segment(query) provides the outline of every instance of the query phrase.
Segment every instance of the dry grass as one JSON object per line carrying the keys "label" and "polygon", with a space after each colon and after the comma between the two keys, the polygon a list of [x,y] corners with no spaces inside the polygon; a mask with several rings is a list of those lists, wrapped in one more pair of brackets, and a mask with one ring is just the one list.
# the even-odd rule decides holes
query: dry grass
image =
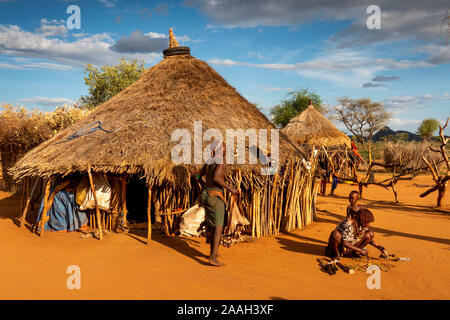
{"label": "dry grass", "polygon": [[424,167],[424,163],[421,156],[426,156],[432,161],[439,161],[438,157],[433,154],[428,153],[429,145],[415,142],[388,142],[384,144],[383,152],[383,156],[384,164],[388,166],[394,166],[398,168],[409,169],[416,169]]}
{"label": "dry grass", "polygon": [[[166,180],[174,182],[176,168],[171,159],[171,150],[178,142],[171,142],[171,134],[175,129],[184,128],[188,130],[193,138],[193,121],[202,121],[204,131],[210,128],[218,128],[224,135],[226,129],[274,129],[273,124],[252,104],[245,99],[206,63],[190,56],[170,56],[146,71],[138,81],[95,109],[91,114],[37,147],[23,157],[12,171],[16,179],[32,176],[48,177],[54,175],[65,175],[74,172],[85,172],[90,163],[94,171],[120,174],[125,172],[142,174],[156,186]],[[280,133],[280,164],[289,158],[303,157],[302,153],[284,134]],[[57,144],[94,121],[100,121],[107,130],[118,130],[112,134],[100,131],[69,141]],[[258,165],[238,165],[243,172],[257,171]],[[189,171],[198,170],[200,165],[185,166]],[[210,142],[203,142],[205,147]]]}
{"label": "dry grass", "polygon": [[[227,129],[257,130],[264,129],[269,131],[276,128],[256,107],[245,99],[206,63],[189,55],[168,57],[144,73],[138,81],[95,109],[89,115],[28,152],[11,171],[18,181],[26,177],[54,178],[87,171],[89,166],[95,171],[110,175],[126,173],[146,178],[149,189],[155,191],[154,205],[158,212],[172,212],[180,208],[189,208],[197,198],[195,186],[191,186],[191,175],[200,169],[202,164],[188,165],[175,165],[171,157],[172,148],[179,142],[170,140],[174,129],[186,129],[194,138],[194,121],[202,121],[203,132],[209,129],[218,129],[225,136]],[[315,196],[312,172],[305,169],[299,159],[305,159],[302,151],[284,135],[280,132],[279,149],[279,159],[280,169],[275,176],[261,176],[260,171],[262,164],[250,164],[228,165],[228,179],[233,186],[241,190],[241,202],[247,218],[252,224],[251,234],[257,237],[305,226],[313,220],[313,200]],[[99,130],[75,139],[67,140],[75,133],[96,121],[100,121],[107,132]],[[173,233],[176,221],[168,216],[162,219],[167,233]],[[246,155],[252,146],[246,141]],[[211,142],[204,141],[202,150]],[[190,158],[194,159],[193,147]],[[268,136],[268,145],[272,144]]]}
{"label": "dry grass", "polygon": [[11,168],[24,154],[41,143],[53,137],[56,133],[72,124],[85,116],[87,112],[78,108],[70,107],[62,107],[58,108],[53,112],[44,112],[37,110],[29,111],[23,107],[6,104],[2,104],[0,108],[3,109],[0,113],[0,145],[1,161],[6,187],[10,189],[12,181],[7,172],[7,169]]}

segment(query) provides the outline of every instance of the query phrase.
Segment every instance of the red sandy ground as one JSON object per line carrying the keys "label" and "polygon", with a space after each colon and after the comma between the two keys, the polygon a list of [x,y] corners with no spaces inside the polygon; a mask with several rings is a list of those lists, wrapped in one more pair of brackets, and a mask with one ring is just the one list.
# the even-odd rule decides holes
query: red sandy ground
{"label": "red sandy ground", "polygon": [[[340,271],[334,276],[322,273],[315,260],[322,255],[330,231],[343,219],[347,202],[346,197],[353,186],[339,185],[336,197],[320,197],[318,201],[319,220],[305,229],[275,237],[259,239],[253,243],[243,243],[227,248],[221,248],[222,259],[227,265],[223,268],[206,266],[208,247],[203,238],[163,238],[155,236],[150,246],[144,245],[145,233],[132,235],[120,234],[107,234],[103,242],[90,238],[80,238],[81,233],[46,233],[42,239],[25,228],[19,229],[12,221],[20,212],[18,197],[0,191],[0,250],[2,257],[0,264],[0,299],[7,299],[248,299],[450,299],[450,278],[448,270],[450,235],[450,208],[447,201],[445,211],[437,211],[431,208],[435,203],[436,195],[421,200],[418,195],[426,189],[422,185],[432,185],[431,178],[422,176],[413,181],[399,182],[400,205],[394,204],[392,192],[372,185],[366,192],[366,200],[360,201],[375,213],[373,228],[377,240],[391,252],[399,256],[411,257],[411,262],[399,262],[397,267],[388,272],[381,272],[381,290],[369,290],[366,286],[367,274],[360,272],[350,275]],[[66,267],[74,264],[81,267],[82,290],[67,290],[66,285]],[[377,250],[370,248],[371,256],[379,256]]]}

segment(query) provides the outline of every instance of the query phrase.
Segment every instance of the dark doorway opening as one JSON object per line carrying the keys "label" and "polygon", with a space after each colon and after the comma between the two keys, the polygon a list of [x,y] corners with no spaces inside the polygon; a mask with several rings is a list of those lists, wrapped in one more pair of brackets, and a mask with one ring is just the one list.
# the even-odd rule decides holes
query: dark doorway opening
{"label": "dark doorway opening", "polygon": [[127,185],[126,198],[128,214],[127,215],[127,220],[130,222],[147,222],[147,216],[148,194],[148,188],[146,184],[145,178],[140,178],[133,174],[128,181]]}

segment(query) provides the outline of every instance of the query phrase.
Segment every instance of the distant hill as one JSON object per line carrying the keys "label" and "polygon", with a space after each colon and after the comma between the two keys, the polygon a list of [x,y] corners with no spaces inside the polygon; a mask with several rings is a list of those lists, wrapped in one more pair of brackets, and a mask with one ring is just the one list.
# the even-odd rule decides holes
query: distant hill
{"label": "distant hill", "polygon": [[395,131],[390,128],[387,126],[384,127],[378,131],[376,133],[373,137],[373,141],[377,142],[378,141],[388,140],[393,141],[403,140],[404,141],[421,141],[421,137],[416,134],[407,131],[401,130]]}

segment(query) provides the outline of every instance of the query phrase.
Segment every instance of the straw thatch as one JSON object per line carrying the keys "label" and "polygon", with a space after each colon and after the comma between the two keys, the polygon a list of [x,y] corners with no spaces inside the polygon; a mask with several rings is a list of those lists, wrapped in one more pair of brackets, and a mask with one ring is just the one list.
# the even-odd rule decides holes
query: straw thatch
{"label": "straw thatch", "polygon": [[311,105],[300,114],[293,118],[283,130],[281,131],[295,142],[301,146],[306,145],[320,147],[322,146],[327,147],[339,147],[341,146],[351,148],[351,139],[334,126],[332,122],[327,119]]}
{"label": "straw thatch", "polygon": [[[94,171],[118,174],[126,173],[130,174],[137,173],[146,177],[154,185],[158,185],[165,181],[174,181],[174,173],[177,169],[171,159],[171,150],[178,142],[171,142],[171,134],[176,129],[183,128],[188,130],[193,138],[193,121],[202,121],[203,131],[209,128],[218,128],[225,136],[225,129],[274,129],[273,124],[252,104],[243,97],[206,63],[187,54],[168,56],[162,61],[145,72],[138,81],[98,107],[88,116],[26,154],[11,171],[17,180],[32,176],[45,178],[56,175],[66,175],[76,172],[86,172],[89,163]],[[302,157],[302,153],[284,134],[280,133],[280,164],[289,158]],[[68,141],[64,140],[95,121],[101,121],[103,127],[109,130],[117,130],[110,133],[99,130],[93,133]],[[256,172],[258,165],[238,165],[245,172]],[[185,166],[192,171],[199,169],[199,165]],[[209,143],[205,142],[204,147]]]}
{"label": "straw thatch", "polygon": [[[189,47],[175,46],[173,42],[171,47],[163,51],[164,60],[144,73],[138,81],[98,107],[88,116],[26,154],[11,171],[16,179],[25,179],[24,190],[30,189],[31,177],[38,177],[42,184],[45,203],[42,217],[51,204],[50,184],[64,186],[64,177],[74,182],[87,172],[90,177],[92,191],[94,188],[90,171],[105,172],[109,178],[120,182],[120,215],[113,210],[101,212],[98,208],[90,214],[90,226],[97,225],[101,236],[103,227],[111,231],[112,225],[120,227],[127,218],[127,176],[146,177],[148,189],[147,218],[147,242],[151,237],[151,214],[155,213],[155,221],[162,223],[165,234],[175,234],[178,215],[194,204],[200,191],[196,183],[191,184],[192,174],[200,169],[201,164],[176,165],[172,160],[171,153],[178,141],[171,141],[172,133],[178,129],[186,129],[194,138],[194,121],[202,121],[202,131],[209,129],[218,129],[226,140],[227,129],[257,130],[266,129],[269,133],[267,148],[261,147],[260,140],[257,148],[273,157],[270,129],[275,129],[274,125],[252,104],[245,99],[205,62],[191,57]],[[315,197],[318,188],[314,181],[314,175],[317,159],[315,155],[305,158],[305,154],[281,132],[279,138],[279,170],[272,175],[261,176],[262,163],[250,164],[228,165],[227,181],[239,191],[242,209],[251,224],[251,230],[246,230],[254,236],[259,237],[304,227],[313,221],[315,214]],[[99,130],[73,139],[69,139],[96,121],[100,122],[105,130]],[[245,147],[247,161],[250,148],[256,150],[247,139]],[[27,205],[22,214],[24,222],[28,209]],[[211,141],[204,141],[201,150],[205,148]],[[194,160],[194,150],[192,146],[190,159]],[[28,190],[27,199],[33,198]],[[41,237],[45,229],[41,225]]]}

